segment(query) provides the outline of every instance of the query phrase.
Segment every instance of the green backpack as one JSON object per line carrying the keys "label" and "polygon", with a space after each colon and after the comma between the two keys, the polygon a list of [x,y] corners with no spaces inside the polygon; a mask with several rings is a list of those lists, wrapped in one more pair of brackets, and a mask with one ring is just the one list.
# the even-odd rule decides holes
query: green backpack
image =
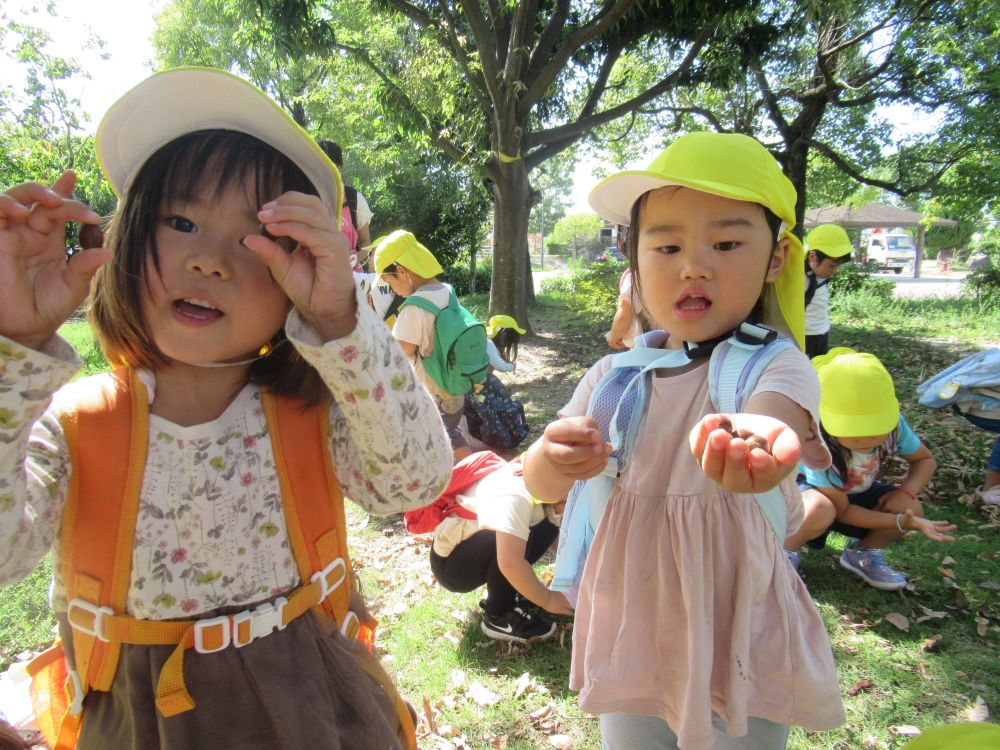
{"label": "green backpack", "polygon": [[440,308],[425,298],[415,295],[408,296],[401,306],[414,305],[435,315],[434,332],[435,336],[434,347],[429,357],[423,360],[424,369],[432,380],[444,391],[454,396],[460,396],[473,390],[474,386],[482,383],[486,377],[489,359],[485,326],[460,304],[452,287],[446,284],[450,295],[448,305]]}

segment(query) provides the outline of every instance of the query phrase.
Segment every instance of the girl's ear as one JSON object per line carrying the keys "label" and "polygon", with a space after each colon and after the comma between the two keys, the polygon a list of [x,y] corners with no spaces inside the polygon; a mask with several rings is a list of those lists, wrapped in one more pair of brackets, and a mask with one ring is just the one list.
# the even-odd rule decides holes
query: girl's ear
{"label": "girl's ear", "polygon": [[784,267],[791,242],[788,238],[783,238],[778,242],[772,255],[767,274],[765,278],[765,282],[774,282],[780,275]]}

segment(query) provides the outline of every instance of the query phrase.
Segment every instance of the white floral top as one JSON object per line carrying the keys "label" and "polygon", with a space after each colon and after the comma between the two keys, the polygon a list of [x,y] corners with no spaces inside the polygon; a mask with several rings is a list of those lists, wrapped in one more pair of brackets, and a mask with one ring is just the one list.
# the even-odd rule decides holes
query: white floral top
{"label": "white floral top", "polygon": [[[224,606],[254,603],[295,587],[300,581],[289,545],[271,445],[258,386],[248,384],[221,416],[209,423],[183,427],[151,414],[149,428],[149,447],[136,531],[127,613],[142,619],[186,618]],[[382,323],[359,301],[358,325],[349,336],[324,344],[293,310],[285,330],[294,345],[319,372],[334,395],[330,410],[330,450],[343,493],[373,514],[386,515],[429,504],[439,495],[450,477],[452,451],[431,396],[415,381],[411,366]],[[80,364],[70,346],[56,337],[38,352],[0,337],[0,586],[10,585],[31,572],[50,547],[57,548],[70,471],[65,441],[59,421],[49,407],[52,394],[71,379]],[[57,574],[52,593],[53,609],[66,611],[65,589]],[[150,387],[150,399],[156,382],[151,373],[140,373]]]}

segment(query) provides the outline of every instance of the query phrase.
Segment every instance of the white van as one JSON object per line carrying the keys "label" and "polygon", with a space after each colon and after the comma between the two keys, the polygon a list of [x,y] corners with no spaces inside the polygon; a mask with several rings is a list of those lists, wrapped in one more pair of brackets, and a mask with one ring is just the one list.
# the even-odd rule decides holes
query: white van
{"label": "white van", "polygon": [[890,270],[898,274],[905,270],[912,273],[916,259],[916,246],[912,236],[904,232],[875,233],[869,236],[866,252],[867,260],[876,262],[883,270]]}

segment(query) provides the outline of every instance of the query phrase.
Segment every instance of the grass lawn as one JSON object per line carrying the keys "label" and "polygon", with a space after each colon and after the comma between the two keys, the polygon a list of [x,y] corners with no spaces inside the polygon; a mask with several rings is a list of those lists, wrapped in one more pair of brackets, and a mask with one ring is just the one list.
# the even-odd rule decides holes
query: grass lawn
{"label": "grass lawn", "polygon": [[[904,415],[939,460],[938,472],[922,496],[928,516],[952,520],[959,525],[955,544],[936,544],[912,535],[887,553],[887,560],[910,575],[911,586],[899,593],[880,593],[840,569],[836,562],[845,539],[832,534],[825,549],[805,554],[800,569],[830,634],[847,714],[845,726],[822,734],[793,729],[789,747],[802,750],[876,748],[899,749],[912,733],[935,725],[978,717],[1000,706],[1000,514],[973,505],[972,492],[981,479],[991,437],[952,414],[927,410],[915,403],[914,386],[978,346],[997,343],[1000,321],[997,309],[981,310],[968,300],[875,302],[861,298],[835,308],[831,345],[848,345],[878,354],[893,375]],[[349,503],[349,524],[354,556],[367,595],[381,621],[379,644],[404,693],[421,714],[422,748],[521,749],[555,747],[595,750],[601,746],[595,718],[581,713],[567,687],[572,622],[565,618],[552,641],[527,648],[491,642],[478,629],[477,604],[482,592],[456,596],[435,585],[427,564],[428,541],[407,534],[398,519],[372,519]],[[523,342],[516,374],[505,379],[525,405],[534,438],[567,399],[582,372],[602,353],[607,317],[579,314],[580,301],[563,286],[556,292],[541,295],[530,322],[537,335]],[[22,653],[37,650],[48,642],[52,622],[43,611],[47,571],[43,566],[33,577],[0,593],[0,669]],[[485,314],[485,295],[469,300],[474,312]],[[888,478],[901,476],[902,463],[888,467]]]}

